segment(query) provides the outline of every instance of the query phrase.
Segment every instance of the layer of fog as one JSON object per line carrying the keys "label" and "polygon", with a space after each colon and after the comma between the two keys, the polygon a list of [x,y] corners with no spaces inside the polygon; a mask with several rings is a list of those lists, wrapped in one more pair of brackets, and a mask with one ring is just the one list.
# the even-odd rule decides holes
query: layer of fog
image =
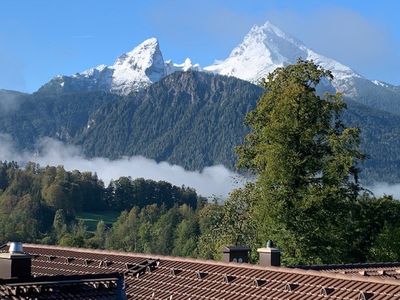
{"label": "layer of fog", "polygon": [[400,200],[400,184],[391,184],[380,182],[379,183],[375,183],[368,187],[369,190],[373,192],[374,195],[378,197],[386,195],[391,195],[396,199]]}
{"label": "layer of fog", "polygon": [[[201,171],[188,171],[177,165],[172,165],[166,162],[159,162],[140,156],[126,157],[116,160],[111,160],[103,157],[89,158],[85,157],[79,147],[63,144],[62,142],[49,138],[45,138],[38,141],[37,146],[37,151],[32,152],[26,151],[17,151],[12,139],[9,135],[0,134],[0,160],[17,161],[22,164],[31,161],[35,162],[43,166],[51,165],[55,166],[59,165],[63,165],[66,170],[72,170],[89,171],[97,174],[99,178],[103,180],[106,185],[113,179],[117,179],[123,176],[129,176],[133,178],[141,178],[166,181],[178,186],[185,186],[194,188],[197,192],[206,197],[226,198],[229,193],[234,189],[243,186],[246,180],[243,177],[221,165],[214,166],[205,168]],[[375,196],[392,195],[397,199],[400,199],[400,184],[376,183],[367,187]]]}
{"label": "layer of fog", "polygon": [[42,166],[53,165],[53,166],[62,165],[69,171],[74,170],[89,171],[97,174],[107,185],[111,179],[117,179],[123,176],[129,176],[133,178],[141,178],[166,181],[178,186],[185,186],[194,188],[200,194],[206,197],[226,198],[230,191],[245,184],[244,178],[233,172],[221,165],[207,167],[200,171],[188,171],[177,165],[172,165],[166,162],[157,163],[156,161],[139,156],[127,157],[116,160],[111,160],[103,157],[89,158],[85,157],[79,147],[63,144],[62,142],[48,138],[41,139],[37,144],[37,151],[32,152],[26,151],[17,151],[11,136],[0,134],[0,160],[5,160],[9,161],[13,160],[23,164],[29,161],[35,162]]}

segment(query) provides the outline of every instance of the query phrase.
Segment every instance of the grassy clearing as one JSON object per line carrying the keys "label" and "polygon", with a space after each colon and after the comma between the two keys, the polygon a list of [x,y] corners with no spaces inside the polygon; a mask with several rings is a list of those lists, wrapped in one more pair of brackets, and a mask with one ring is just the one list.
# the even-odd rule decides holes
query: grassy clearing
{"label": "grassy clearing", "polygon": [[112,224],[116,221],[120,214],[119,212],[109,211],[105,211],[107,212],[96,212],[90,213],[84,212],[78,213],[76,217],[78,220],[82,220],[84,221],[88,231],[95,231],[97,226],[97,223],[102,220],[107,224]]}

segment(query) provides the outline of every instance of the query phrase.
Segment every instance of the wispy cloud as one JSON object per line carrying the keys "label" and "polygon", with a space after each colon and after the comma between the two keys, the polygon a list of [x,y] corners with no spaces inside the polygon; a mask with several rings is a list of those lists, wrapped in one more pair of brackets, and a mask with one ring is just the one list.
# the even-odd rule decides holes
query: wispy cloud
{"label": "wispy cloud", "polygon": [[220,165],[205,168],[201,171],[188,171],[177,165],[172,165],[166,162],[157,163],[156,161],[139,156],[128,157],[116,160],[112,160],[102,157],[90,158],[86,158],[78,147],[67,145],[53,139],[47,138],[41,139],[38,143],[38,150],[34,152],[16,151],[13,141],[11,137],[4,134],[0,136],[0,160],[14,160],[20,162],[34,161],[43,166],[50,165],[63,165],[68,170],[75,170],[96,172],[99,177],[107,184],[112,179],[117,179],[122,176],[130,176],[134,178],[142,177],[148,179],[167,181],[178,186],[184,185],[190,187],[195,188],[197,192],[204,196],[209,197],[215,196],[224,198],[235,188],[244,185],[244,179],[237,174]]}

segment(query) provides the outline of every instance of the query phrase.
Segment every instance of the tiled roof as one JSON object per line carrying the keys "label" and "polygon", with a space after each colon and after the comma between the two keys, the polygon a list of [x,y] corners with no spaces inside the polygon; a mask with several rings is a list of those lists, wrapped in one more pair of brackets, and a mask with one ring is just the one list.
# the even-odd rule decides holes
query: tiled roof
{"label": "tiled roof", "polygon": [[350,264],[320,265],[302,266],[298,266],[298,268],[309,270],[314,270],[332,273],[346,274],[351,275],[358,275],[370,277],[377,277],[385,279],[391,279],[400,280],[400,262],[386,262],[384,263],[362,263]]}
{"label": "tiled roof", "polygon": [[119,282],[123,280],[121,274],[115,273],[110,274],[85,275],[55,276],[40,276],[24,280],[16,279],[0,279],[0,299],[14,300],[27,299],[57,299],[61,300],[74,299],[89,299],[108,300],[123,299],[124,296],[122,286]]}
{"label": "tiled roof", "polygon": [[67,248],[51,246],[25,244],[23,249],[33,256],[32,265],[32,270],[35,275],[86,274],[93,274],[111,272],[124,272],[126,292],[128,299],[190,300],[199,299],[239,299],[254,299],[287,300],[304,299],[308,300],[319,299],[369,299],[377,300],[400,299],[400,281],[372,277],[354,276],[336,273],[328,273],[311,270],[292,269],[281,267],[262,267],[254,265],[227,263],[162,256],[87,249]]}

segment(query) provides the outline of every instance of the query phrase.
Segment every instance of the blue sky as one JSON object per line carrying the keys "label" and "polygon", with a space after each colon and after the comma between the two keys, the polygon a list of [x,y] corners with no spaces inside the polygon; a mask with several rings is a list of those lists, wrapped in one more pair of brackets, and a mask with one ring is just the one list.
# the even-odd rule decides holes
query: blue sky
{"label": "blue sky", "polygon": [[204,66],[211,64],[216,59],[224,59],[241,40],[253,24],[261,24],[269,20],[285,31],[299,39],[315,51],[338,60],[370,79],[380,79],[400,86],[400,1],[373,1],[365,0],[319,1],[309,0],[305,1],[235,0],[169,1],[107,0],[0,0],[0,88],[20,90],[31,92],[58,74],[72,74],[100,64],[112,64],[117,56],[129,50],[147,38],[154,36],[159,39],[164,58],[180,63],[187,57]]}

